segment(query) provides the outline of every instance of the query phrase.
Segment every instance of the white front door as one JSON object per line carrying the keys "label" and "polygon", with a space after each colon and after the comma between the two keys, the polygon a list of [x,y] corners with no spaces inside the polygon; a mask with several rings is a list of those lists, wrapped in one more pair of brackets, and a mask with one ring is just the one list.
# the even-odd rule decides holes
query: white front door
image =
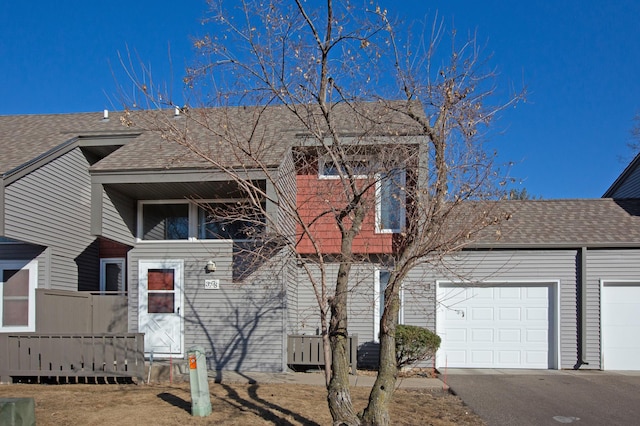
{"label": "white front door", "polygon": [[144,340],[145,344],[145,354],[160,358],[167,358],[171,356],[183,356],[183,314],[182,310],[183,288],[183,260],[172,260],[154,261],[140,260],[139,265],[139,331],[145,334]]}
{"label": "white front door", "polygon": [[601,289],[601,308],[602,370],[640,370],[638,363],[640,356],[640,298],[640,282],[603,282]]}
{"label": "white front door", "polygon": [[472,286],[444,283],[438,289],[437,334],[443,339],[437,355],[437,367],[464,368],[524,368],[541,369],[556,368],[555,362],[553,285],[545,283],[517,284],[481,284]]}

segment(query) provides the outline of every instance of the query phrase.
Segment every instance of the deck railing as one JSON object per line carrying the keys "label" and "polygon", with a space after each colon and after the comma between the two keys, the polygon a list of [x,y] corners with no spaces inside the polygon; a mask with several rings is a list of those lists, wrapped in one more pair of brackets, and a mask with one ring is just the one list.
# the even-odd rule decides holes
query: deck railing
{"label": "deck railing", "polygon": [[11,382],[13,377],[101,378],[135,378],[141,381],[144,377],[145,366],[144,355],[144,335],[140,333],[94,334],[52,334],[30,333],[0,333],[0,382]]}
{"label": "deck railing", "polygon": [[[322,336],[316,335],[288,335],[287,364],[291,366],[299,365],[306,366],[325,366]],[[349,364],[354,375],[357,373],[357,357],[358,339],[356,335],[348,337],[348,356]]]}

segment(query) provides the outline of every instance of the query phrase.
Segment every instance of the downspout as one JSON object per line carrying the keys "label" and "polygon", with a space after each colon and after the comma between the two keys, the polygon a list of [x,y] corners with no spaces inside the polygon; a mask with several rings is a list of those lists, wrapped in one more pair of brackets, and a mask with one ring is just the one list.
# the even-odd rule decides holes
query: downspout
{"label": "downspout", "polygon": [[587,358],[587,306],[588,308],[587,299],[587,247],[582,247],[580,250],[579,272],[580,286],[580,348],[579,359],[575,369],[579,369],[583,365],[589,365],[589,363],[584,360]]}

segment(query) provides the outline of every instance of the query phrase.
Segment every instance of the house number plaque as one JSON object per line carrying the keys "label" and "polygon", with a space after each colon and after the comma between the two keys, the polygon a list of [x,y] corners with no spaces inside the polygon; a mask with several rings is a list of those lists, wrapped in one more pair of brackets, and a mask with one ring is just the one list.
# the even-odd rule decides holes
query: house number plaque
{"label": "house number plaque", "polygon": [[218,279],[207,279],[209,280],[205,280],[205,284],[204,288],[210,290],[216,290],[220,289],[220,283]]}

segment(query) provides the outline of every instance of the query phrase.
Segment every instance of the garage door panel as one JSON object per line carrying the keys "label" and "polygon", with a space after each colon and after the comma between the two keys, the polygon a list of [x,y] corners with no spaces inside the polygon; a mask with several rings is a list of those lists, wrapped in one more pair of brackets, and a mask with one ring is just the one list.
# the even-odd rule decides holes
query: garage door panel
{"label": "garage door panel", "polygon": [[471,340],[475,342],[484,342],[484,343],[488,342],[490,343],[494,341],[493,336],[494,329],[472,329],[471,332]]}
{"label": "garage door panel", "polygon": [[537,307],[533,308],[525,308],[525,317],[527,321],[541,321],[546,322],[548,319],[548,307]]}
{"label": "garage door panel", "polygon": [[521,293],[520,288],[512,287],[508,287],[506,288],[502,288],[498,289],[499,298],[502,299],[520,299],[521,297]]}
{"label": "garage door panel", "polygon": [[542,286],[540,287],[529,287],[525,288],[526,298],[529,299],[538,299],[547,301],[549,298],[549,287]]}
{"label": "garage door panel", "polygon": [[543,365],[548,364],[548,355],[547,351],[528,351],[526,354],[526,363],[533,365]]}
{"label": "garage door panel", "polygon": [[490,350],[475,350],[471,352],[471,362],[475,365],[491,365],[494,361],[494,352]]}
{"label": "garage door panel", "polygon": [[[612,304],[611,307],[615,312],[613,318],[609,318],[605,321],[605,325],[614,325],[619,327],[623,327],[633,324],[637,321],[639,305],[638,304],[624,303],[626,304],[618,303],[616,304]],[[632,325],[632,329],[636,327]],[[630,329],[627,326],[627,331]]]}
{"label": "garage door panel", "polygon": [[463,342],[467,341],[467,330],[466,328],[462,329],[450,328],[446,331],[446,338],[448,341],[455,342]]}
{"label": "garage door panel", "polygon": [[501,351],[499,354],[499,362],[503,365],[517,366],[517,365],[521,364],[521,351]]}
{"label": "garage door panel", "polygon": [[508,307],[501,307],[497,310],[499,311],[498,318],[503,321],[520,321],[522,317],[522,312],[520,308]]}
{"label": "garage door panel", "polygon": [[471,308],[471,319],[477,321],[489,320],[493,320],[494,316],[494,309],[491,307],[482,307],[478,308]]}
{"label": "garage door panel", "polygon": [[526,342],[537,343],[547,343],[548,341],[548,331],[545,329],[537,330],[527,329],[526,332]]}
{"label": "garage door panel", "polygon": [[457,307],[453,307],[455,308],[446,309],[445,314],[445,318],[448,322],[451,321],[465,321],[466,316],[467,318],[467,312],[465,308],[461,309]]}
{"label": "garage door panel", "polygon": [[[438,353],[437,361],[439,368],[447,363],[449,367],[490,368],[550,368],[549,345],[550,328],[553,322],[549,315],[551,307],[550,298],[552,294],[550,285],[488,285],[454,289],[446,286],[438,291],[439,300],[448,295],[447,305],[459,312],[465,312],[470,315],[451,315],[452,310],[443,306],[439,309],[437,321],[438,331],[442,338],[441,349]],[[466,332],[460,332],[464,328]]]}
{"label": "garage door panel", "polygon": [[608,370],[640,370],[639,360],[640,356],[640,311],[640,283],[603,283],[601,297],[601,328],[602,350],[602,368]]}
{"label": "garage door panel", "polygon": [[511,329],[513,330],[506,329],[502,329],[498,331],[498,342],[503,343],[517,343],[521,342],[521,329]]}

